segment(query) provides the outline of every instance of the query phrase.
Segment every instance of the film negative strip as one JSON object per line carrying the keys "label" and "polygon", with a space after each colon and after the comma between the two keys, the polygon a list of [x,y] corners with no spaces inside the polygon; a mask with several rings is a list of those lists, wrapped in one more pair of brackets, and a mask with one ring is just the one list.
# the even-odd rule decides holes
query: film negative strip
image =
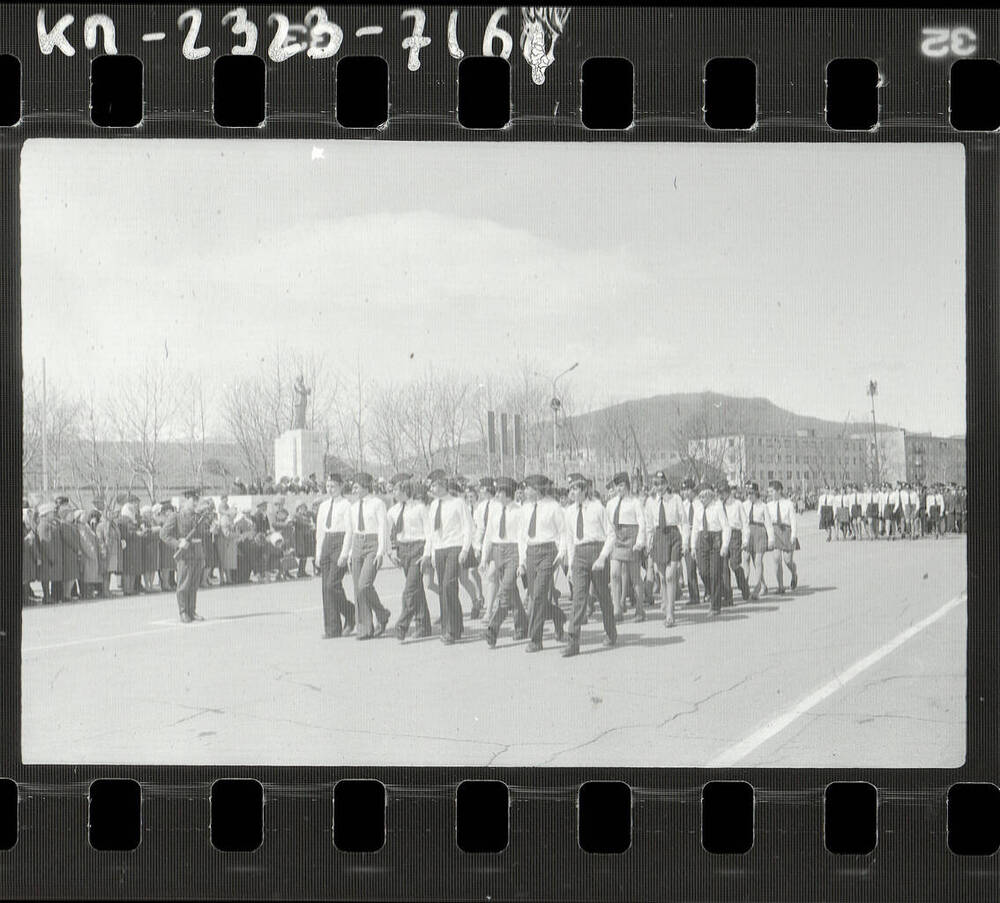
{"label": "film negative strip", "polygon": [[1000,18],[995,11],[64,5],[0,8],[0,147],[3,158],[4,485],[21,495],[22,556],[6,534],[0,654],[0,891],[5,897],[445,899],[996,899],[998,889],[997,503],[997,253]]}

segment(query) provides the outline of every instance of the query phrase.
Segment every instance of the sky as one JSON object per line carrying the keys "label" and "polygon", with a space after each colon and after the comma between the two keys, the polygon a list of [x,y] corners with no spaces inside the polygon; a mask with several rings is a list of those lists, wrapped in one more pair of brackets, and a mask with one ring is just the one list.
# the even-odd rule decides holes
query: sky
{"label": "sky", "polygon": [[551,377],[579,361],[565,381],[576,398],[606,401],[703,390],[766,398],[797,413],[841,421],[868,415],[867,380],[877,379],[879,421],[944,435],[965,433],[965,285],[964,150],[959,144],[659,144],[468,142],[57,140],[26,141],[22,155],[22,348],[26,373],[39,373],[43,355],[51,384],[107,391],[108,369],[165,356],[218,390],[278,350],[320,353],[348,374],[360,359],[368,377],[405,380],[431,366],[472,374],[508,371],[517,357],[534,359]]}

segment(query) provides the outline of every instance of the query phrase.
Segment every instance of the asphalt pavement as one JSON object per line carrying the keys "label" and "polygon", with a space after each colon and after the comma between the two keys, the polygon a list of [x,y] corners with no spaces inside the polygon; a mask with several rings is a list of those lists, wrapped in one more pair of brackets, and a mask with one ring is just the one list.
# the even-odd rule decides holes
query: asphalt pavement
{"label": "asphalt pavement", "polygon": [[[542,653],[526,656],[508,618],[495,651],[486,647],[483,622],[466,620],[466,637],[452,647],[435,637],[398,643],[390,628],[400,609],[401,575],[397,568],[380,572],[376,586],[393,615],[388,632],[376,641],[323,640],[319,579],[203,590],[198,598],[204,621],[181,625],[172,593],[28,608],[23,612],[22,753],[25,763],[165,764],[627,766],[956,767],[965,759],[966,537],[894,542],[828,542],[811,524],[801,533],[800,584],[794,593],[737,604],[718,620],[707,619],[707,606],[679,606],[676,626],[667,630],[657,607],[645,622],[621,621],[619,646],[606,649],[599,619],[585,627],[579,656],[565,660],[548,624]],[[433,617],[438,613],[436,594],[427,593]],[[773,565],[767,565],[766,580],[774,587]]]}

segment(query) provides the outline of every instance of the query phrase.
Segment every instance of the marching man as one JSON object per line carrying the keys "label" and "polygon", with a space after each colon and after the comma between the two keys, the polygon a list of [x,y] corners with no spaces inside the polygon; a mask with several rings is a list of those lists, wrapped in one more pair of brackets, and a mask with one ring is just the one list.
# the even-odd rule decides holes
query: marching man
{"label": "marching man", "polygon": [[324,638],[334,638],[353,633],[356,624],[355,607],[347,598],[342,582],[346,575],[352,529],[350,502],[343,494],[343,477],[337,473],[329,473],[326,482],[327,499],[322,502],[317,510],[315,530],[316,537],[314,562],[320,569],[324,622]]}
{"label": "marching man", "polygon": [[773,546],[778,588],[778,594],[784,594],[782,560],[791,574],[790,586],[793,591],[798,584],[797,568],[794,562],[794,551],[798,548],[796,512],[794,502],[783,497],[783,485],[778,479],[770,483],[769,492],[770,498],[767,505],[774,531],[774,542]]}

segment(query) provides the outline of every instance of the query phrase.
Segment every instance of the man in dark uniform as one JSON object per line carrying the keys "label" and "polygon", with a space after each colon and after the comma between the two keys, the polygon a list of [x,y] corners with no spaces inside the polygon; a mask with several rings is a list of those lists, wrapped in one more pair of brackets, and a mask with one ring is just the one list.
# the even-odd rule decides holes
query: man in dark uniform
{"label": "man in dark uniform", "polygon": [[161,530],[160,537],[176,554],[177,599],[181,622],[187,623],[204,618],[196,612],[197,593],[205,563],[205,558],[201,540],[197,534],[199,520],[196,514],[196,501],[190,493],[186,493],[186,497],[179,512],[171,512]]}

